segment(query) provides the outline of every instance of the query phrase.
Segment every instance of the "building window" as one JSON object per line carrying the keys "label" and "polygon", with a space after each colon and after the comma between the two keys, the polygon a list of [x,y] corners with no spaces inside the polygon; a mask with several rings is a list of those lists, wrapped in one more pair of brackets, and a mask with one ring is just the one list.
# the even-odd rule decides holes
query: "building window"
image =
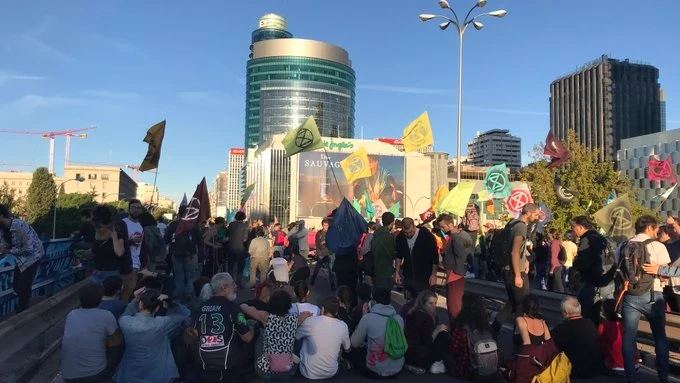
{"label": "building window", "polygon": [[109,175],[107,174],[102,174],[101,176],[101,180],[109,180]]}
{"label": "building window", "polygon": [[97,179],[97,175],[95,174],[88,174],[88,179],[92,180],[96,180]]}
{"label": "building window", "polygon": [[81,175],[80,173],[76,173],[76,174],[75,178],[78,179],[82,176]]}

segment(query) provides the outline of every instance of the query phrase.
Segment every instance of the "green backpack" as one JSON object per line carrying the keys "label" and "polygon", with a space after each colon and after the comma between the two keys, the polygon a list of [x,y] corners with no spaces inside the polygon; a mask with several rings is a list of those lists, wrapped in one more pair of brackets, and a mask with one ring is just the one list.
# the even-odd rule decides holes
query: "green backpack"
{"label": "green backpack", "polygon": [[392,317],[395,315],[387,317],[386,329],[384,339],[384,352],[392,359],[399,359],[403,358],[407,351],[408,347],[407,341],[403,330],[397,321]]}

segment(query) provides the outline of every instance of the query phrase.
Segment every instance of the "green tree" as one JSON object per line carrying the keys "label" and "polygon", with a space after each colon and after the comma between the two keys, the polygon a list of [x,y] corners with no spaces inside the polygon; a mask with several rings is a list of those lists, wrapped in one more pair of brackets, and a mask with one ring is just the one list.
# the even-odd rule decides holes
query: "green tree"
{"label": "green tree", "polygon": [[[47,168],[41,167],[34,171],[32,181],[27,193],[25,208],[27,221],[31,224],[35,224],[39,220],[47,216],[50,212],[55,201],[57,193],[56,186],[52,175],[49,173]],[[40,227],[36,229],[39,233],[46,228]]]}
{"label": "green tree", "polygon": [[66,237],[70,236],[73,232],[78,230],[82,224],[80,216],[81,209],[90,207],[91,209],[97,205],[89,193],[70,193],[68,194],[60,194],[57,198],[56,202],[57,212],[57,221],[56,234],[58,238]]}
{"label": "green tree", "polygon": [[[636,199],[637,193],[633,189],[631,180],[616,171],[612,162],[598,162],[596,150],[588,149],[579,143],[573,130],[570,130],[566,144],[569,148],[572,157],[567,163],[556,169],[548,169],[549,158],[543,155],[543,145],[536,146],[532,153],[533,163],[523,169],[520,175],[522,180],[530,184],[531,190],[534,200],[538,203],[545,203],[552,213],[553,219],[550,225],[563,232],[571,228],[571,218],[580,215],[591,215],[603,207],[605,202],[613,190],[619,195],[628,193],[630,199],[634,217],[644,214],[655,214],[642,206]],[[575,198],[569,203],[562,202],[557,199],[554,189],[554,173],[559,177],[562,186],[574,192]]]}
{"label": "green tree", "polygon": [[5,205],[9,210],[13,212],[13,210],[17,202],[16,191],[15,189],[10,187],[7,182],[3,182],[3,183],[0,187],[0,204]]}

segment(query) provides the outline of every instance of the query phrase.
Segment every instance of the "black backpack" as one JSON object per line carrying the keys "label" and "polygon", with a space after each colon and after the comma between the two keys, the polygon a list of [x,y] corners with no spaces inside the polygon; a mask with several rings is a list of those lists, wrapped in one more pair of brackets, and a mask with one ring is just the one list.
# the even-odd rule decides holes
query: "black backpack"
{"label": "black backpack", "polygon": [[522,221],[518,220],[512,220],[499,232],[492,238],[492,245],[494,261],[499,271],[510,265],[510,261],[513,242],[512,234],[512,230],[515,225]]}
{"label": "black backpack", "polygon": [[621,294],[626,293],[636,296],[640,296],[653,290],[654,276],[649,274],[644,273],[642,266],[647,263],[650,263],[650,255],[647,246],[655,240],[648,239],[642,242],[637,242],[629,241],[622,243],[620,251],[620,258],[617,267],[617,277],[621,287]]}
{"label": "black backpack", "polygon": [[172,251],[172,255],[179,258],[192,257],[196,252],[196,248],[191,229],[179,235],[173,234],[173,238],[171,246]]}

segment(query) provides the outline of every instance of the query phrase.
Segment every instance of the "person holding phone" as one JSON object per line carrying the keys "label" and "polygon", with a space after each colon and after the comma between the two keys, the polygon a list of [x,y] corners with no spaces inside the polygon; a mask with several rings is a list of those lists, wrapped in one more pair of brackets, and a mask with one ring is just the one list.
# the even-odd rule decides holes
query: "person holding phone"
{"label": "person holding phone", "polygon": [[119,276],[121,267],[122,258],[125,254],[124,239],[119,237],[117,232],[113,225],[113,215],[110,209],[105,206],[99,206],[93,212],[93,221],[95,228],[95,238],[91,250],[94,260],[95,269],[90,278],[93,283],[101,284],[107,278],[111,276]]}

